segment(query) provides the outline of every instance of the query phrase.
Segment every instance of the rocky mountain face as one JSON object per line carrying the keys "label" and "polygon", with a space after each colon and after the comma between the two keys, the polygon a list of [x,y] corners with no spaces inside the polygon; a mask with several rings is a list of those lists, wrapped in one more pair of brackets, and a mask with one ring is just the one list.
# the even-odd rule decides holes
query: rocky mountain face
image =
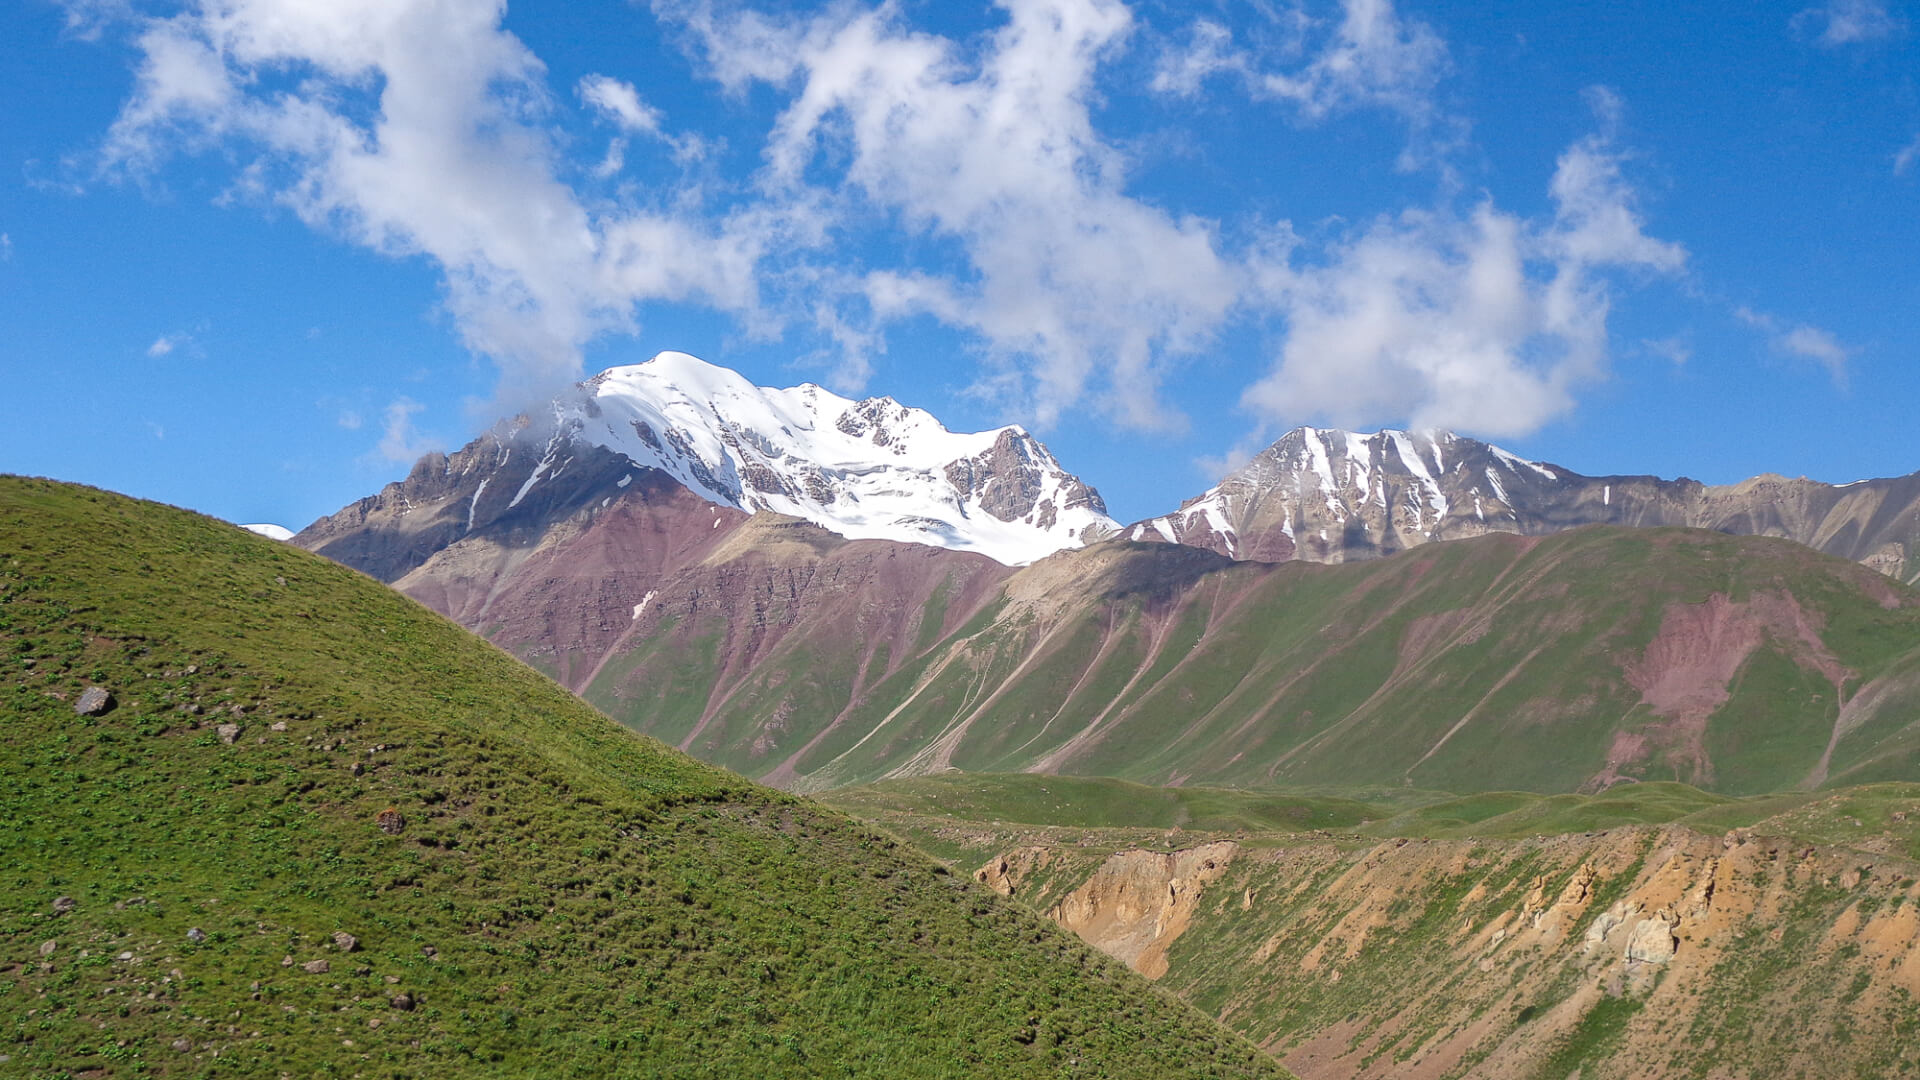
{"label": "rocky mountain face", "polygon": [[[1111,775],[1155,783],[1406,783],[1451,790],[1591,791],[1629,780],[1677,779],[1723,792],[1761,792],[1897,774],[1920,760],[1920,597],[1896,582],[1792,543],[1685,530],[1604,528],[1564,532],[1595,506],[1646,526],[1702,503],[1683,482],[1587,479],[1462,439],[1298,431],[1180,515],[1136,526],[1166,543],[1080,542],[1108,527],[1097,498],[1019,428],[961,436],[886,398],[852,403],[812,386],[771,391],[677,353],[607,372],[555,403],[549,415],[496,429],[453,454],[424,457],[406,479],[307,528],[294,541],[375,576],[487,636],[633,727],[746,774],[802,791],[955,769]],[[1830,536],[1883,536],[1902,519],[1892,495],[1866,527]],[[1824,504],[1809,500],[1791,520],[1812,521]],[[1481,530],[1456,545],[1423,543]]]}
{"label": "rocky mountain face", "polygon": [[1064,470],[1043,445],[1018,426],[971,434],[950,433],[929,414],[883,397],[854,402],[810,384],[782,390],[754,386],[736,373],[679,353],[663,353],[644,364],[609,369],[553,402],[547,411],[500,426],[452,455],[427,454],[405,479],[306,528],[295,542],[388,581],[396,581],[442,549],[471,536],[489,537],[523,549],[549,527],[622,500],[632,483],[657,494],[674,486],[723,511],[769,512],[807,520],[848,539],[885,539],[979,553],[1013,566],[1116,532],[1098,493]]}
{"label": "rocky mountain face", "polygon": [[1837,485],[1766,475],[1725,487],[1645,476],[1585,476],[1556,465],[1529,462],[1492,445],[1444,433],[1424,434],[1387,430],[1370,435],[1303,427],[1289,433],[1211,490],[1183,504],[1178,511],[1128,526],[1128,539],[1182,543],[1243,560],[1340,562],[1379,557],[1426,543],[1496,533],[1542,535],[1590,524],[1695,527],[1736,534],[1782,537],[1861,563],[1911,584],[1920,578],[1920,474]]}

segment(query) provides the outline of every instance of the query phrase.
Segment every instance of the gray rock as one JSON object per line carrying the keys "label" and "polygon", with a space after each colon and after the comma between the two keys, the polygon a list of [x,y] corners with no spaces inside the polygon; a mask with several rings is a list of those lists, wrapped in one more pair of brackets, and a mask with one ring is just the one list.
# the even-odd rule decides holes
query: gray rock
{"label": "gray rock", "polygon": [[186,935],[189,940],[197,944],[205,941],[207,937],[206,933],[199,927],[189,928]]}
{"label": "gray rock", "polygon": [[220,740],[226,744],[233,744],[237,739],[241,731],[241,725],[231,723],[218,725],[217,730]]}
{"label": "gray rock", "polygon": [[336,947],[345,952],[355,952],[359,947],[359,943],[356,937],[343,931],[336,931],[332,936],[332,940]]}
{"label": "gray rock", "polygon": [[70,896],[59,896],[52,902],[52,913],[58,915],[68,913],[76,907],[76,901]]}
{"label": "gray rock", "polygon": [[170,1044],[172,1049],[183,1054],[191,1050],[191,1042],[185,1038],[177,1038]]}
{"label": "gray rock", "polygon": [[1637,923],[1630,932],[1625,951],[1625,959],[1630,963],[1665,963],[1672,959],[1677,947],[1677,940],[1673,932],[1678,920],[1664,910]]}
{"label": "gray rock", "polygon": [[96,716],[104,714],[114,707],[115,701],[112,694],[106,689],[95,686],[89,686],[83,690],[74,706],[75,714],[82,716]]}
{"label": "gray rock", "polygon": [[324,974],[330,972],[330,963],[325,959],[317,959],[301,964],[302,970],[309,974]]}
{"label": "gray rock", "polygon": [[48,940],[39,947],[39,955],[43,957],[51,956],[56,951],[58,946],[56,940]]}
{"label": "gray rock", "polygon": [[411,1011],[414,1007],[414,999],[408,993],[401,993],[391,999],[390,1004],[393,1009],[400,1011]]}

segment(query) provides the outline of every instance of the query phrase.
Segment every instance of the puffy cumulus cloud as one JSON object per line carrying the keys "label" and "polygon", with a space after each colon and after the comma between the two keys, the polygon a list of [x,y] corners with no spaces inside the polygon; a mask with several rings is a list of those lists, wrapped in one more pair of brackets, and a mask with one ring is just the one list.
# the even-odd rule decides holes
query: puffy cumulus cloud
{"label": "puffy cumulus cloud", "polygon": [[[467,346],[500,364],[508,397],[578,375],[581,346],[601,332],[631,328],[634,306],[649,299],[698,300],[732,312],[757,308],[756,263],[783,232],[763,215],[701,217],[603,199],[588,205],[569,183],[549,125],[553,108],[541,62],[501,25],[504,3],[449,0],[192,0],[174,16],[139,20],[137,82],[104,143],[104,169],[111,175],[147,176],[172,155],[217,149],[242,161],[233,193],[280,202],[306,222],[386,255],[428,257],[444,272],[447,305]],[[659,129],[661,118],[621,83],[589,80],[581,94],[628,130]]]}
{"label": "puffy cumulus cloud", "polygon": [[1353,427],[1404,420],[1419,428],[1452,428],[1495,437],[1522,436],[1573,407],[1575,390],[1606,372],[1612,281],[1619,273],[1676,274],[1686,265],[1684,248],[1648,235],[1609,132],[1608,97],[1600,97],[1603,132],[1577,142],[1560,156],[1549,188],[1555,211],[1547,220],[1525,220],[1484,201],[1469,212],[1411,211],[1377,219],[1319,260],[1304,260],[1289,237],[1276,242],[1261,271],[1262,288],[1285,317],[1286,334],[1272,372],[1249,388],[1243,402],[1265,418],[1290,423],[1313,418]]}
{"label": "puffy cumulus cloud", "polygon": [[1858,350],[1844,344],[1831,332],[1811,325],[1790,323],[1772,314],[1743,306],[1735,309],[1734,315],[1742,322],[1762,332],[1775,352],[1814,363],[1828,372],[1836,386],[1844,387],[1847,383],[1849,362]]}
{"label": "puffy cumulus cloud", "polygon": [[768,140],[762,184],[775,199],[813,201],[849,223],[878,211],[899,232],[951,247],[958,255],[951,267],[875,262],[828,277],[848,289],[822,309],[818,322],[851,346],[874,345],[873,330],[897,319],[925,314],[978,335],[994,364],[980,386],[1014,394],[1042,425],[1090,394],[1123,422],[1148,428],[1178,421],[1161,404],[1158,388],[1172,358],[1207,342],[1237,301],[1237,270],[1220,251],[1212,222],[1170,213],[1126,194],[1126,159],[1094,130],[1090,109],[1096,68],[1122,48],[1134,26],[1130,11],[1117,0],[1002,0],[1006,23],[977,46],[907,29],[895,7],[835,8],[830,14],[794,21],[704,4],[656,3],[656,10],[690,28],[713,76],[735,89],[759,80],[790,88],[792,95]]}
{"label": "puffy cumulus cloud", "polygon": [[1400,15],[1391,0],[1341,0],[1331,16],[1303,3],[1259,6],[1266,22],[1250,22],[1246,41],[1236,41],[1232,29],[1205,17],[1191,22],[1184,42],[1163,48],[1149,86],[1156,91],[1191,97],[1209,80],[1220,76],[1237,82],[1254,96],[1291,105],[1302,122],[1314,123],[1351,109],[1376,108],[1398,114],[1408,122],[1414,139],[1399,163],[1404,169],[1420,163],[1459,138],[1466,125],[1440,108],[1435,96],[1452,63],[1446,41],[1425,22]]}
{"label": "puffy cumulus cloud", "polygon": [[1896,36],[1905,30],[1905,22],[1890,10],[1885,0],[1831,0],[1826,4],[1802,10],[1793,17],[1792,24],[1795,31],[1829,48],[1880,41]]}

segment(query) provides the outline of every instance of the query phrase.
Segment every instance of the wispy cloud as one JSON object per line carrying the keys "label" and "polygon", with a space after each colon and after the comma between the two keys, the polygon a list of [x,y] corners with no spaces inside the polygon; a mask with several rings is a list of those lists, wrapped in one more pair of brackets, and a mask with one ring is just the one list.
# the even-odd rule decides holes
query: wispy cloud
{"label": "wispy cloud", "polygon": [[[722,309],[745,313],[759,306],[755,265],[783,231],[764,215],[715,220],[635,203],[584,199],[560,178],[562,160],[549,124],[554,106],[539,59],[499,25],[503,5],[404,0],[352,0],[302,5],[278,0],[199,0],[172,17],[139,21],[137,82],[105,141],[102,167],[113,176],[149,176],[173,155],[218,149],[243,161],[235,191],[290,207],[305,222],[387,255],[429,257],[446,275],[446,302],[467,345],[498,362],[508,383],[536,389],[579,373],[580,347],[603,331],[634,329],[634,308],[644,299],[702,300]],[[626,103],[613,87],[596,92],[617,111]]]}
{"label": "wispy cloud", "polygon": [[1802,10],[1793,17],[1792,26],[1797,33],[1810,38],[1822,46],[1830,48],[1881,41],[1897,36],[1905,30],[1905,21],[1890,10],[1886,0],[1831,0],[1826,4]]}
{"label": "wispy cloud", "polygon": [[1912,168],[1916,161],[1920,159],[1920,134],[1916,134],[1913,140],[1895,154],[1893,160],[1893,172],[1895,176],[1905,176]]}
{"label": "wispy cloud", "polygon": [[[1615,132],[1619,101],[1594,91],[1599,131],[1559,156],[1547,215],[1525,219],[1486,200],[1385,214],[1312,249],[1284,221],[1220,222],[1170,209],[1129,186],[1137,161],[1095,125],[1104,73],[1125,56],[1152,61],[1141,24],[1123,0],[999,0],[1005,22],[977,38],[942,37],[907,25],[904,4],[848,1],[798,14],[767,15],[730,0],[653,0],[655,13],[680,31],[699,74],[734,92],[767,91],[780,106],[752,178],[728,185],[695,173],[706,144],[620,79],[594,73],[556,94],[538,57],[501,25],[502,5],[409,0],[192,0],[170,18],[136,18],[137,81],[101,149],[104,176],[148,179],[182,154],[234,159],[233,196],[288,207],[310,226],[387,255],[428,259],[444,275],[446,304],[466,345],[498,363],[510,402],[580,374],[582,348],[601,334],[636,331],[640,306],[657,301],[707,304],[755,335],[806,327],[842,389],[859,389],[899,326],[927,317],[965,333],[983,361],[956,377],[1044,425],[1089,406],[1132,428],[1178,428],[1185,420],[1164,402],[1164,381],[1237,319],[1285,329],[1272,368],[1245,396],[1264,417],[1408,418],[1511,436],[1570,409],[1578,387],[1605,374],[1610,298],[1626,279],[1680,274],[1686,251],[1648,234]],[[1196,20],[1150,75],[1159,92],[1192,95],[1218,77],[1312,125],[1352,110],[1382,110],[1407,122],[1410,154],[1429,153],[1465,127],[1439,103],[1452,58],[1438,32],[1384,0],[1262,4],[1272,17],[1249,29]],[[416,404],[403,398],[386,408],[379,455],[395,462],[417,456]],[[571,160],[563,110],[578,107],[606,131],[606,152]],[[680,178],[649,189],[627,182],[642,154]]]}
{"label": "wispy cloud", "polygon": [[1648,235],[1635,192],[1622,173],[1623,153],[1613,141],[1618,102],[1608,93],[1593,94],[1602,130],[1571,145],[1560,157],[1549,188],[1555,211],[1547,220],[1526,220],[1485,201],[1463,215],[1443,209],[1410,211],[1375,219],[1322,259],[1305,258],[1284,238],[1264,270],[1268,294],[1284,313],[1288,329],[1272,372],[1248,389],[1243,401],[1258,414],[1288,424],[1319,418],[1348,427],[1404,417],[1417,427],[1454,428],[1492,436],[1524,435],[1574,407],[1576,389],[1606,374],[1612,283],[1618,273],[1676,275],[1686,266],[1685,248]]}
{"label": "wispy cloud", "polygon": [[1836,385],[1843,387],[1847,384],[1849,362],[1859,350],[1844,344],[1831,332],[1814,326],[1787,322],[1772,314],[1742,306],[1733,313],[1742,322],[1764,333],[1772,349],[1782,354],[1812,362],[1827,370]]}
{"label": "wispy cloud", "polygon": [[192,335],[182,332],[159,335],[145,350],[146,357],[157,359],[165,357],[184,347],[191,347],[195,343]]}
{"label": "wispy cloud", "polygon": [[13,243],[9,233],[0,232],[0,262],[11,262],[13,255]]}
{"label": "wispy cloud", "polygon": [[1688,335],[1678,334],[1661,338],[1644,340],[1641,344],[1642,349],[1647,353],[1669,362],[1677,367],[1682,367],[1692,360],[1694,352],[1693,345]]}
{"label": "wispy cloud", "polygon": [[1405,168],[1427,160],[1437,140],[1443,146],[1456,140],[1465,123],[1444,113],[1436,99],[1438,87],[1453,65],[1444,39],[1424,21],[1400,15],[1391,0],[1340,0],[1335,17],[1315,17],[1304,4],[1265,7],[1268,25],[1246,42],[1235,41],[1234,31],[1211,19],[1198,18],[1188,26],[1185,42],[1163,47],[1149,86],[1158,92],[1189,96],[1198,93],[1204,83],[1219,76],[1235,80],[1255,96],[1288,103],[1304,122],[1319,122],[1334,114],[1361,108],[1380,108],[1404,117],[1415,136],[1401,163]]}
{"label": "wispy cloud", "polygon": [[375,450],[379,459],[389,463],[400,464],[413,462],[423,454],[439,448],[438,440],[422,434],[415,429],[413,417],[425,410],[425,406],[404,396],[393,400],[384,411],[382,433]]}
{"label": "wispy cloud", "polygon": [[1089,394],[1124,423],[1149,428],[1177,422],[1157,393],[1171,358],[1209,341],[1236,301],[1235,271],[1217,246],[1212,222],[1170,213],[1125,193],[1125,156],[1095,131],[1090,112],[1095,70],[1134,30],[1130,11],[1116,0],[1004,0],[1008,23],[984,42],[976,59],[957,41],[910,30],[893,7],[837,9],[806,21],[779,21],[751,12],[721,12],[706,3],[656,3],[656,9],[692,30],[713,75],[737,89],[757,80],[796,88],[767,145],[763,188],[780,203],[820,207],[835,220],[883,210],[905,234],[955,244],[965,269],[947,274],[921,266],[840,264],[812,278],[824,326],[852,329],[847,342],[872,341],[865,331],[920,314],[975,333],[985,344],[994,370],[981,384],[1009,394],[1043,425]]}

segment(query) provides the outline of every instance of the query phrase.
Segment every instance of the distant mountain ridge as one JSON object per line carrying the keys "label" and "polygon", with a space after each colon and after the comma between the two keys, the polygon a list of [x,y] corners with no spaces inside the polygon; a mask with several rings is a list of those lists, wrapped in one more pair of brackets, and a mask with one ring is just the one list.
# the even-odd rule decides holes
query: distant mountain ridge
{"label": "distant mountain ridge", "polygon": [[[306,528],[294,542],[365,571],[491,639],[634,728],[783,788],[809,790],[948,769],[1099,774],[1159,783],[1410,782],[1450,789],[1598,790],[1625,780],[1678,779],[1717,791],[1754,792],[1909,774],[1920,740],[1910,709],[1920,688],[1916,594],[1882,575],[1808,549],[1808,541],[1870,566],[1911,520],[1913,478],[1840,487],[1764,478],[1724,489],[1647,477],[1588,478],[1462,437],[1300,430],[1184,509],[1100,542],[1097,497],[1017,427],[966,437],[886,398],[855,403],[810,386],[770,392],[689,357],[666,354],[650,364],[610,371],[556,402],[551,416],[493,430],[454,454],[425,456],[407,478]],[[1679,520],[1803,541],[1609,526],[1570,532],[1599,518],[1623,527]]]}
{"label": "distant mountain ridge", "polygon": [[1387,429],[1371,434],[1305,427],[1290,432],[1221,482],[1171,513],[1136,522],[1124,530],[1128,540],[1182,543],[1242,560],[1340,562],[1379,557],[1426,543],[1496,533],[1542,535],[1591,524],[1697,527],[1734,534],[1781,537],[1856,561],[1911,584],[1920,578],[1920,474],[1837,485],[1765,474],[1733,485],[1710,486],[1685,478],[1670,480],[1649,476],[1586,476],[1555,464],[1528,461],[1489,443],[1447,433],[1417,433]]}

